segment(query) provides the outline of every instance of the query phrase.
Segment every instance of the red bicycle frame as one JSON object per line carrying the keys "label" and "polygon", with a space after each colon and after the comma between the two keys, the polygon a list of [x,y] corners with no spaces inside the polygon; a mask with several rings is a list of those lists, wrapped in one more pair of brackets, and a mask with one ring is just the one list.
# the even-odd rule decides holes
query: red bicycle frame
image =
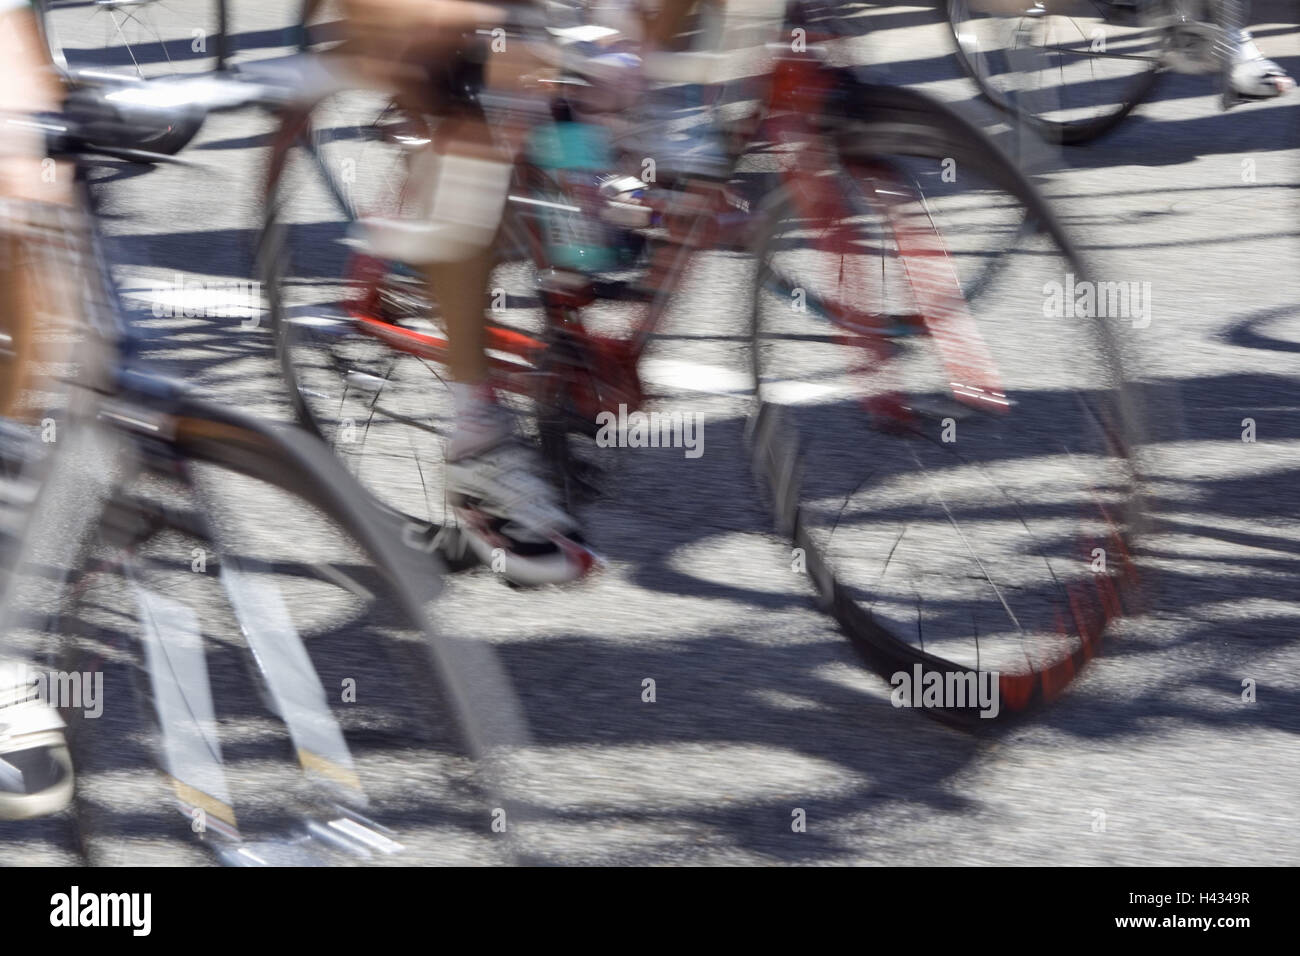
{"label": "red bicycle frame", "polygon": [[[685,191],[660,190],[647,201],[668,233],[668,239],[654,242],[647,285],[651,296],[644,315],[625,338],[596,334],[584,327],[580,310],[599,298],[594,282],[582,275],[552,268],[535,216],[514,217],[526,229],[526,244],[537,270],[546,319],[540,337],[490,321],[485,338],[493,386],[502,391],[537,398],[540,376],[560,375],[563,383],[546,391],[549,401],[561,403],[575,424],[581,420],[594,430],[597,413],[624,404],[631,410],[643,405],[648,395],[637,368],[645,347],[661,323],[672,288],[691,252],[727,238],[720,214],[732,211],[719,185],[693,181]],[[955,399],[986,410],[1003,411],[1007,406],[995,363],[969,313],[950,256],[933,221],[919,226],[900,214],[902,207],[918,198],[906,185],[880,168],[864,179],[866,200],[884,215],[897,245],[921,324],[937,346]],[[825,67],[815,52],[783,52],[765,81],[763,137],[789,150],[798,159],[783,163],[782,175],[802,219],[833,222],[844,207],[842,176],[826,174],[840,169],[832,138],[809,120],[823,114],[839,74]],[[379,294],[386,264],[363,256],[353,264],[353,277],[364,291],[348,307],[357,328],[397,350],[446,366],[449,356],[447,339],[399,325],[382,318]],[[863,370],[879,366],[890,348],[880,332],[880,318],[839,301],[824,311],[834,324],[853,335],[843,342],[864,349]],[[549,204],[527,196],[543,192],[546,173],[522,164],[515,180],[526,195],[510,197],[516,212]],[[910,418],[898,393],[871,398],[867,406],[872,415],[892,422]],[[827,231],[813,243],[829,255],[847,256],[840,232]]]}

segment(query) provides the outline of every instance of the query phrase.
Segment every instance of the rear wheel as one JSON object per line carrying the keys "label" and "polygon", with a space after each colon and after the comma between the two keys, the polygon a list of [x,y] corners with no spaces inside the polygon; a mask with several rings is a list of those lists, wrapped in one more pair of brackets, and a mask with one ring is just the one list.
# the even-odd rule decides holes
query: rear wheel
{"label": "rear wheel", "polygon": [[[333,448],[351,472],[387,505],[433,530],[448,525],[451,513],[443,479],[446,443],[454,425],[446,338],[437,303],[418,270],[369,255],[359,240],[355,223],[364,214],[399,218],[417,215],[408,184],[409,165],[426,151],[436,130],[431,121],[397,109],[383,97],[363,91],[349,91],[326,98],[301,115],[286,120],[273,147],[266,222],[259,257],[282,368],[299,420]],[[570,440],[575,433],[594,436],[596,413],[589,396],[598,395],[604,409],[640,403],[634,360],[638,330],[650,314],[665,310],[680,261],[679,249],[627,229],[598,243],[602,269],[593,275],[555,269],[550,293],[542,289],[535,263],[543,224],[536,209],[569,210],[578,203],[539,168],[520,166],[513,192],[526,198],[508,203],[484,306],[500,349],[489,348],[500,399],[514,414],[517,431],[537,444],[573,498],[586,488],[592,468]],[[649,283],[651,254],[663,247],[662,283]],[[583,229],[614,229],[584,218]]]}
{"label": "rear wheel", "polygon": [[[1108,132],[1146,97],[1158,75],[1170,35],[1154,16],[1121,10],[1106,0],[948,0],[948,18],[955,40],[958,59],[985,96],[997,107],[1017,116],[1051,142],[1079,144]],[[1156,2],[1138,10],[1162,6]]]}
{"label": "rear wheel", "polygon": [[[435,302],[420,271],[366,254],[355,227],[360,215],[411,216],[407,169],[413,157],[427,149],[434,130],[427,119],[398,109],[385,97],[364,91],[348,91],[321,100],[307,112],[287,119],[273,148],[266,220],[259,257],[282,369],[300,422],[330,445],[352,473],[386,505],[431,528],[446,525],[450,510],[443,481],[444,447],[453,427],[453,410],[444,334]],[[529,262],[503,263],[492,279],[485,308],[540,331],[540,315]]]}

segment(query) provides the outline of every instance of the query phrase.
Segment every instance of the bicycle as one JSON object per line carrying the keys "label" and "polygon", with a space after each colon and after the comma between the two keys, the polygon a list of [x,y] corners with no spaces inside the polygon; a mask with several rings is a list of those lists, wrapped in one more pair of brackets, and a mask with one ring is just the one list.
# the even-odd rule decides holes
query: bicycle
{"label": "bicycle", "polygon": [[1218,76],[1224,110],[1238,102],[1229,82],[1246,17],[1241,0],[1136,0],[1127,4],[1102,0],[1045,0],[1017,5],[1000,0],[948,0],[946,10],[959,61],[988,101],[1054,143],[1081,144],[1106,134],[1147,98],[1163,71]]}
{"label": "bicycle", "polygon": [[[511,851],[509,840],[492,849],[491,808],[513,806],[496,794],[488,753],[523,739],[514,696],[491,653],[438,633],[428,610],[440,591],[441,566],[435,555],[404,543],[400,526],[363,491],[325,447],[295,427],[266,423],[207,400],[143,366],[94,216],[89,170],[122,147],[98,145],[75,113],[24,119],[45,129],[52,156],[76,162],[79,205],[28,241],[47,267],[35,274],[76,277],[77,296],[64,320],[75,350],[62,367],[63,406],[50,412],[26,445],[6,445],[5,472],[31,502],[3,555],[0,623],[9,655],[35,662],[81,687],[103,683],[103,714],[86,713],[86,700],[61,700],[77,777],[74,818],[83,850],[92,862],[201,862],[196,845],[231,866],[389,858],[412,844],[463,861]],[[132,162],[179,162],[132,149]]]}
{"label": "bicycle", "polygon": [[[1009,712],[1053,696],[1088,656],[1137,586],[1130,541],[1141,521],[1135,457],[1142,427],[1113,328],[1094,320],[1049,332],[997,320],[999,310],[1024,317],[1027,304],[997,287],[1034,288],[1035,276],[1085,277],[1087,269],[1041,196],[990,138],[952,111],[918,92],[874,85],[853,70],[826,66],[811,38],[806,49],[773,46],[774,70],[757,81],[758,116],[736,127],[748,141],[740,162],[763,161],[776,170],[726,182],[647,182],[616,166],[580,186],[566,185],[526,157],[518,165],[503,227],[502,260],[487,307],[492,374],[575,502],[590,483],[598,414],[643,407],[652,394],[641,374],[647,350],[669,343],[662,327],[691,263],[710,249],[758,250],[745,374],[758,408],[752,428],[755,469],[771,493],[782,532],[793,537],[814,589],[854,643],[886,677],[910,665],[1000,671],[999,688]],[[432,302],[411,270],[370,257],[348,237],[359,210],[401,210],[407,157],[437,136],[436,122],[402,112],[378,95],[344,89],[284,114],[272,148],[259,262],[282,366],[301,424],[327,441],[370,490],[455,556],[457,551],[437,468],[451,413],[442,385],[447,352]],[[965,579],[966,571],[918,546],[913,581],[898,580],[904,542],[929,498],[861,512],[853,560],[844,560],[847,504],[869,482],[858,471],[839,495],[793,481],[798,462],[820,455],[829,477],[847,456],[837,442],[799,442],[813,412],[829,412],[834,427],[871,450],[878,501],[886,503],[882,477],[905,471],[950,483],[1027,455],[1043,440],[1075,446],[1020,492],[1037,496],[1043,521],[1057,523],[1051,542],[1036,540],[1005,479],[961,515],[971,523],[1003,519],[984,546],[1015,569],[1033,612],[1011,613],[1006,586],[969,598],[958,625],[909,620],[906,595]],[[615,260],[587,269],[552,260],[546,239],[552,216],[573,217],[571,235],[614,237]],[[787,25],[827,23],[826,12],[792,4]],[[989,601],[1009,612],[1017,640],[986,621]],[[961,419],[961,454],[931,431]],[[1111,558],[1101,572],[1076,559],[1099,547]],[[457,72],[456,89],[474,88],[473,71]],[[1042,375],[1049,365],[1060,394],[1048,394]],[[1025,361],[1025,337],[1043,354]],[[830,326],[828,334],[808,330],[814,319]]]}

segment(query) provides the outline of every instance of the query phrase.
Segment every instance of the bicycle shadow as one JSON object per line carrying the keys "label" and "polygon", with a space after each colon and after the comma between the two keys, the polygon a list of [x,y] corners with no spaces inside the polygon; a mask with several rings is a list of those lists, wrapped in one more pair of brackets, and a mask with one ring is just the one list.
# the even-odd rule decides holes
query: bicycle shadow
{"label": "bicycle shadow", "polygon": [[[510,644],[500,650],[511,673],[532,689],[525,702],[539,743],[565,754],[600,747],[625,748],[611,774],[618,782],[620,811],[560,784],[546,805],[568,823],[710,835],[719,854],[735,849],[786,862],[862,859],[863,846],[889,845],[897,818],[923,814],[980,815],[988,803],[961,790],[958,781],[996,749],[1030,735],[1132,746],[1166,721],[1218,730],[1300,733],[1300,694],[1289,688],[1279,656],[1295,661],[1300,604],[1291,599],[1300,566],[1300,547],[1289,532],[1271,527],[1276,502],[1291,500],[1300,466],[1300,408],[1268,418],[1269,466],[1238,467],[1233,474],[1206,474],[1207,446],[1231,457],[1242,444],[1213,404],[1242,393],[1264,403],[1296,390],[1296,377],[1239,374],[1198,382],[1195,391],[1171,383],[1149,391],[1152,407],[1182,409],[1176,428],[1167,418],[1151,437],[1174,456],[1152,478],[1147,503],[1152,522],[1138,554],[1150,604],[1107,643],[1103,654],[1062,697],[1021,720],[964,733],[890,706],[886,681],[866,671],[828,619],[820,619],[806,590],[746,586],[747,570],[733,564],[703,580],[682,570],[680,554],[730,534],[760,534],[767,517],[748,492],[732,496],[729,510],[677,496],[674,510],[655,513],[654,535],[633,535],[625,553],[604,540],[605,551],[630,565],[632,581],[667,601],[686,593],[716,602],[734,602],[738,624],[675,638],[654,627],[627,646],[570,633]],[[775,746],[800,773],[760,785],[745,779],[747,747]],[[720,753],[714,772],[687,761],[680,793],[663,784],[674,748]],[[593,855],[609,862],[688,859],[680,846],[652,846]],[[727,461],[739,460],[742,423],[713,424],[710,440]],[[815,837],[790,831],[790,814],[800,808],[819,823]],[[788,547],[769,538],[772,564],[787,575]],[[662,490],[633,484],[638,502],[664,500]],[[935,613],[960,615],[960,602],[938,598]],[[1254,335],[1260,319],[1249,319],[1225,336]],[[655,701],[640,699],[646,677],[654,680]],[[1258,699],[1246,700],[1243,681],[1259,682]],[[648,794],[642,806],[626,795],[640,787]]]}
{"label": "bicycle shadow", "polygon": [[[1158,457],[1148,504],[1152,528],[1142,555],[1151,603],[1060,698],[1023,721],[967,733],[891,706],[887,682],[868,672],[792,570],[789,547],[769,532],[771,521],[747,468],[741,417],[712,418],[704,467],[685,463],[679,449],[626,457],[611,499],[596,502],[589,517],[598,543],[631,590],[601,590],[598,583],[561,592],[507,592],[479,572],[451,582],[447,623],[470,634],[493,632],[501,658],[520,689],[539,752],[514,781],[518,797],[559,834],[540,859],[629,863],[713,860],[942,862],[981,856],[967,845],[977,827],[1009,828],[1017,819],[1000,788],[1028,802],[1015,783],[986,779],[1000,756],[1033,742],[1075,755],[1084,776],[1097,741],[1117,753],[1163,742],[1163,723],[1209,730],[1266,730],[1291,735],[1300,730],[1300,700],[1287,681],[1295,660],[1297,544],[1283,518],[1295,514],[1300,424],[1292,410],[1299,376],[1260,372],[1208,374],[1144,388]],[[186,317],[182,340],[160,322],[148,354],[189,380],[207,382],[231,397],[281,393],[266,336],[237,330],[238,319]],[[1097,165],[1194,157],[1193,149],[1219,149],[1211,130],[1294,112],[1282,105],[1155,125],[1138,115],[1097,146],[1067,153]],[[252,229],[121,238],[122,263],[233,276],[249,275]],[[1240,320],[1223,335],[1224,343],[1290,357],[1300,346],[1271,327],[1288,309]],[[1038,838],[1060,842],[1090,824],[1086,806],[1052,812],[1037,804]],[[104,769],[150,773],[156,761],[137,737],[114,738]],[[114,822],[128,832],[187,840],[176,822],[123,810]],[[233,756],[253,774],[264,757],[285,757],[283,742],[257,739]],[[410,807],[383,822],[417,828],[436,804],[418,792]],[[231,681],[247,672],[234,649],[216,649],[211,667]],[[933,613],[956,621],[962,602],[937,595]],[[394,744],[390,755],[393,779],[403,781],[407,756]],[[1165,135],[1176,127],[1196,133],[1167,154]],[[341,627],[322,636],[344,650],[356,632]],[[1241,441],[1242,417],[1257,419],[1256,442]],[[887,14],[898,25],[934,14],[908,11]],[[1052,772],[1049,758],[1030,753],[1030,771]],[[1256,704],[1241,700],[1246,679],[1259,683]],[[807,832],[792,830],[795,810],[806,812]],[[915,61],[935,74],[944,57]],[[231,716],[266,716],[252,703]],[[655,680],[655,701],[644,700],[646,678]],[[1127,248],[1186,243],[1171,238]],[[1256,129],[1271,149],[1282,140]]]}

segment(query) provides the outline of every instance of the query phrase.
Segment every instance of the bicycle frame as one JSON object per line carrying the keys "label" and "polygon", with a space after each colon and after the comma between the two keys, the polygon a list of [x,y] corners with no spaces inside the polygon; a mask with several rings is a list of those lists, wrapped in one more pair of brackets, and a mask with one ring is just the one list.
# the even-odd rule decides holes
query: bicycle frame
{"label": "bicycle frame", "polygon": [[[598,289],[595,281],[578,273],[555,269],[548,260],[537,213],[549,206],[570,213],[595,213],[530,197],[547,192],[547,173],[526,163],[516,168],[518,191],[509,197],[506,229],[523,230],[523,241],[537,269],[545,316],[545,331],[537,335],[489,321],[485,339],[493,385],[500,391],[530,397],[539,396],[539,380],[558,375],[561,384],[547,385],[548,404],[559,404],[571,430],[594,434],[597,413],[624,404],[631,410],[643,405],[648,393],[637,369],[644,350],[659,329],[670,295],[691,253],[735,229],[722,218],[730,209],[718,185],[692,180],[684,191],[652,190],[647,201],[668,233],[668,240],[652,242],[648,307],[625,338],[596,334],[584,326],[580,310],[600,298],[620,298],[627,289]],[[911,226],[895,213],[909,188],[882,168],[875,178],[888,181],[888,189],[870,188],[868,200],[885,215],[903,257],[922,326],[932,334],[953,383],[953,395],[959,402],[1001,412],[1007,405],[993,361],[967,311],[962,292],[937,229]],[[825,66],[814,47],[797,50],[782,47],[760,97],[762,137],[798,152],[799,162],[784,163],[781,175],[803,217],[817,221],[844,204],[834,176],[818,175],[837,167],[829,136],[809,118],[823,115],[839,90],[840,73]],[[352,278],[366,291],[346,308],[357,330],[396,350],[445,367],[449,360],[449,343],[441,336],[407,328],[379,317],[378,286],[387,265],[363,256],[354,261]],[[845,343],[863,346],[874,360],[881,358],[880,317],[828,308],[823,316],[854,336]],[[906,419],[897,396],[870,404],[869,410],[895,421]]]}

